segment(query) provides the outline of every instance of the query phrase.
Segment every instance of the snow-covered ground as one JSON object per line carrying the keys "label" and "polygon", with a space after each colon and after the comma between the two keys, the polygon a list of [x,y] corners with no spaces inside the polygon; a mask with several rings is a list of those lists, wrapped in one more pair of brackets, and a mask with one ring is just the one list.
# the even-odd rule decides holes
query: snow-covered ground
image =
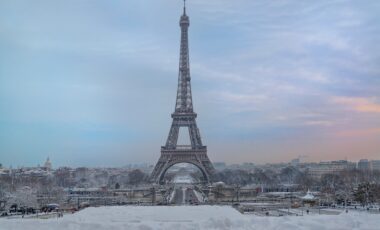
{"label": "snow-covered ground", "polygon": [[190,184],[194,182],[194,179],[191,177],[187,175],[182,175],[184,176],[178,176],[174,177],[173,182],[173,183],[186,184]]}
{"label": "snow-covered ground", "polygon": [[204,198],[202,194],[196,190],[195,189],[193,190],[195,195],[196,196],[198,201],[201,203],[205,202],[204,201]]}
{"label": "snow-covered ground", "polygon": [[155,206],[151,207],[135,206],[121,206],[117,207],[109,207],[89,208],[72,215],[68,214],[61,218],[54,218],[45,220],[35,219],[10,219],[0,218],[0,227],[1,230],[69,230],[97,230],[110,229],[115,230],[136,229],[140,230],[159,229],[258,229],[314,229],[318,230],[329,229],[367,229],[365,230],[379,229],[380,223],[380,215],[355,212],[343,213],[339,215],[311,215],[300,217],[293,216],[275,217],[260,217],[252,215],[242,215],[233,208],[226,206]]}

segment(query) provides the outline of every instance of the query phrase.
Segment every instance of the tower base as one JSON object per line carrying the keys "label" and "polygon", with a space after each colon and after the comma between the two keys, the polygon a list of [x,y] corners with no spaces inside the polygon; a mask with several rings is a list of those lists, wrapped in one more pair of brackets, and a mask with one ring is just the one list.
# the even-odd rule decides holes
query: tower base
{"label": "tower base", "polygon": [[151,181],[159,184],[163,183],[164,176],[169,168],[176,164],[183,163],[188,163],[193,165],[197,167],[202,173],[204,179],[203,183],[210,183],[211,177],[214,172],[214,168],[212,164],[207,155],[207,148],[205,147],[201,149],[185,149],[187,148],[181,149],[180,148],[174,149],[167,149],[163,146],[161,149],[161,155],[151,175]]}

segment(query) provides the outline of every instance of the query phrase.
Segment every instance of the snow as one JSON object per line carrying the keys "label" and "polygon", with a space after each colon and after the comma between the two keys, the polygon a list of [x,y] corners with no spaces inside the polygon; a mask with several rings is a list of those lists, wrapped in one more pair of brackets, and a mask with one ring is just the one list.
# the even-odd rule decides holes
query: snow
{"label": "snow", "polygon": [[203,201],[204,203],[204,198],[201,193],[194,189],[195,190],[193,190],[196,197],[198,201],[202,203]]}
{"label": "snow", "polygon": [[194,182],[194,179],[192,177],[188,176],[177,176],[173,179],[173,183],[184,184],[189,184]]}
{"label": "snow", "polygon": [[172,203],[175,195],[175,191],[174,188],[170,195],[169,199],[169,203]]}
{"label": "snow", "polygon": [[15,230],[48,230],[52,229],[59,230],[94,230],[111,229],[115,230],[134,229],[142,230],[159,229],[234,229],[313,229],[319,230],[328,229],[368,229],[366,230],[378,229],[380,222],[380,214],[370,214],[363,212],[355,212],[343,213],[339,215],[309,215],[305,216],[261,217],[253,215],[243,215],[234,209],[228,206],[120,206],[116,207],[109,207],[89,208],[72,215],[67,213],[63,218],[53,218],[44,220],[40,219],[12,219],[0,218],[0,230],[6,230],[10,229]]}
{"label": "snow", "polygon": [[304,200],[314,200],[315,198],[313,194],[308,190],[306,195],[301,198]]}

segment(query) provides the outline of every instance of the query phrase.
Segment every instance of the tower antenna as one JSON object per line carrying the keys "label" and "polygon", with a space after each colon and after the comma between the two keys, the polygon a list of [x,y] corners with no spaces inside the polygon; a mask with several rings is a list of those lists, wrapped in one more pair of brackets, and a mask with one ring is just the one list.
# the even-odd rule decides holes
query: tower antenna
{"label": "tower antenna", "polygon": [[186,15],[186,0],[184,0],[184,15]]}

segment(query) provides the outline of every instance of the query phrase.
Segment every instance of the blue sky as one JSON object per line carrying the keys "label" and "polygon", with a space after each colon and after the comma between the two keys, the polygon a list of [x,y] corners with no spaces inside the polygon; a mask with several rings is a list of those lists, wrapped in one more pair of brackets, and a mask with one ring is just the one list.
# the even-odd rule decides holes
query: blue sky
{"label": "blue sky", "polygon": [[[248,161],[258,163],[287,161],[300,155],[307,155],[310,161],[342,159],[357,160],[363,158],[380,159],[380,2],[373,0],[268,1],[238,0],[189,0],[187,11],[190,17],[190,56],[194,106],[198,116],[197,122],[204,142],[208,147],[211,160],[235,163]],[[122,1],[78,0],[59,1],[41,0],[30,1],[6,0],[0,2],[0,162],[8,166],[35,165],[44,161],[49,155],[54,165],[121,166],[129,163],[144,162],[155,163],[169,131],[176,93],[180,34],[178,22],[182,11],[182,1],[176,0],[126,0]]]}

